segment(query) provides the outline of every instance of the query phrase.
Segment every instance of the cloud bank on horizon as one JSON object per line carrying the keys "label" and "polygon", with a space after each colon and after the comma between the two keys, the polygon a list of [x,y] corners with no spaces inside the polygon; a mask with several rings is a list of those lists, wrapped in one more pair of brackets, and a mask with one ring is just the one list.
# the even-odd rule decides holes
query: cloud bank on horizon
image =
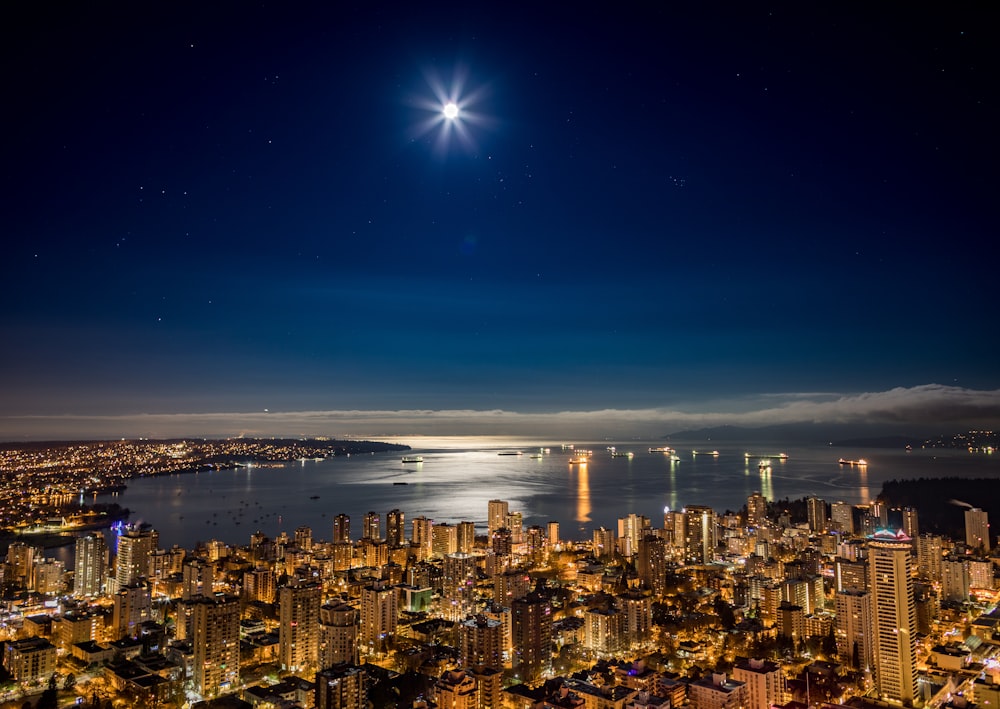
{"label": "cloud bank on horizon", "polygon": [[0,436],[5,440],[49,440],[115,438],[230,437],[234,436],[263,437],[361,437],[452,436],[605,437],[656,438],[675,431],[721,426],[759,427],[784,424],[845,424],[908,427],[918,430],[1000,426],[1000,390],[978,390],[934,384],[919,386],[853,394],[813,393],[768,394],[753,398],[690,407],[539,412],[462,409],[438,410],[344,410],[268,412],[190,413],[151,413],[112,415],[7,416],[0,419]]}

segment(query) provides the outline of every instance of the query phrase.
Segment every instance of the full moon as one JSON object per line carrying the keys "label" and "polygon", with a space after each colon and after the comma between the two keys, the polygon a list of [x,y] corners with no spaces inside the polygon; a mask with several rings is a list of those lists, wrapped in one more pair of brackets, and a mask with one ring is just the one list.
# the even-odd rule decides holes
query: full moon
{"label": "full moon", "polygon": [[459,111],[459,107],[453,102],[449,102],[443,107],[442,112],[445,118],[451,120],[457,118]]}

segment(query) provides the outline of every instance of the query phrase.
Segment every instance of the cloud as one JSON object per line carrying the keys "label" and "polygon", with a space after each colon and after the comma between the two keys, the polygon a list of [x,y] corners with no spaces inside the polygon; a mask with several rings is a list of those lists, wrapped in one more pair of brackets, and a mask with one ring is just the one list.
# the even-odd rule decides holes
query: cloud
{"label": "cloud", "polygon": [[654,438],[672,431],[726,425],[750,427],[799,423],[833,424],[908,425],[934,429],[1000,426],[1000,390],[977,390],[930,384],[913,387],[852,394],[814,393],[763,394],[753,397],[673,408],[613,409],[578,411],[527,412],[466,409],[432,410],[338,410],[267,412],[187,413],[120,415],[9,416],[0,419],[0,437],[6,440],[87,438],[275,436],[302,437],[314,436],[392,438],[411,436],[481,436],[492,435],[555,438],[600,438],[612,436]]}

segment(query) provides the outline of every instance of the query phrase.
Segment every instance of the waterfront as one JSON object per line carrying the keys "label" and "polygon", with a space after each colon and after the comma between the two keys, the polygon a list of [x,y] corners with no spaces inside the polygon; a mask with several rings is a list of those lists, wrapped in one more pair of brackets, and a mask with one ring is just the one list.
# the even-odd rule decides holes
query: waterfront
{"label": "waterfront", "polygon": [[[664,507],[678,508],[690,504],[706,504],[720,512],[739,509],[749,495],[758,490],[771,500],[816,495],[830,502],[864,503],[876,496],[885,480],[930,477],[1000,477],[1000,458],[954,449],[856,449],[825,446],[784,446],[771,442],[671,442],[680,460],[672,462],[664,453],[650,453],[647,448],[665,445],[663,441],[645,441],[576,443],[577,448],[594,451],[587,466],[569,465],[570,451],[561,450],[559,442],[487,438],[458,438],[445,440],[397,440],[413,446],[412,455],[423,457],[423,463],[402,463],[400,454],[380,453],[293,462],[276,467],[255,467],[134,479],[116,500],[132,511],[131,522],[149,522],[160,532],[161,546],[179,545],[186,548],[211,539],[244,544],[257,529],[270,536],[308,525],[317,539],[330,539],[333,516],[343,512],[351,516],[353,537],[358,538],[363,514],[373,510],[383,517],[392,508],[403,510],[408,522],[421,514],[438,522],[475,521],[480,532],[484,529],[488,499],[508,499],[512,511],[522,512],[525,526],[559,521],[563,539],[586,539],[597,526],[615,528],[617,519],[633,512],[649,517],[654,526],[660,526]],[[770,472],[758,469],[759,456],[787,452],[788,460],[772,460]],[[840,458],[868,460],[865,469],[837,465]],[[608,445],[635,456],[611,458]],[[719,450],[719,456],[692,455],[694,449]],[[540,458],[530,457],[543,446],[551,450]],[[520,450],[522,455],[497,455]]]}

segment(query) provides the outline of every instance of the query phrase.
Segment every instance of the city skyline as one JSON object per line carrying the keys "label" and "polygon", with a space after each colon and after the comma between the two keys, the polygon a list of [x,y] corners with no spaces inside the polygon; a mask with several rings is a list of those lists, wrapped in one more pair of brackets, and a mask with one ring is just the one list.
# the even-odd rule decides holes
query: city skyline
{"label": "city skyline", "polygon": [[0,439],[270,435],[448,435],[657,436],[700,427],[813,422],[915,432],[1000,426],[1000,380],[990,287],[997,144],[996,58],[979,8],[924,10],[813,8],[629,8],[519,13],[508,7],[253,7],[222,3],[211,8],[61,9],[56,17],[35,9],[8,20],[4,52],[12,71],[10,139],[4,147],[5,261]]}

